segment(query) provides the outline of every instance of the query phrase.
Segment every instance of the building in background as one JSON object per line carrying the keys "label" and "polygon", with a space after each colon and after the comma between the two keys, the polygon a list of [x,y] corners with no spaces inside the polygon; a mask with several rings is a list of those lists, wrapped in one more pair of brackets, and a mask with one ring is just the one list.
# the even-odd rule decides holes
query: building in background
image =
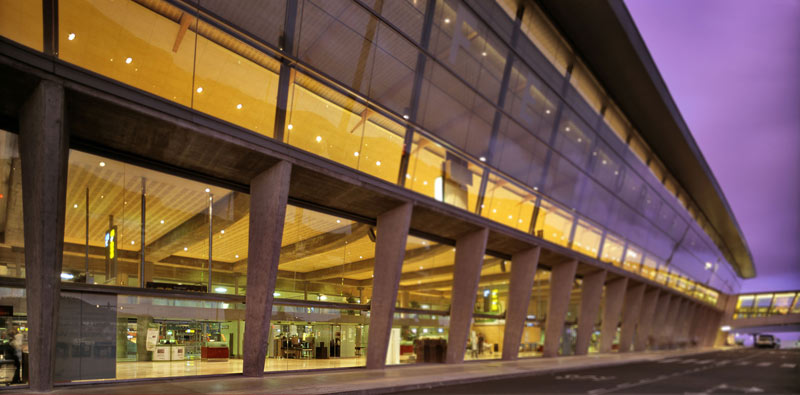
{"label": "building in background", "polygon": [[734,217],[666,89],[622,1],[583,3],[578,10],[564,1],[383,0],[195,1],[184,0],[0,1],[0,232],[0,305],[5,327],[24,333],[23,372],[33,389],[48,389],[57,383],[216,374],[259,375],[271,371],[352,367],[578,354],[713,344],[728,296],[738,292],[740,279],[755,276],[752,259]]}

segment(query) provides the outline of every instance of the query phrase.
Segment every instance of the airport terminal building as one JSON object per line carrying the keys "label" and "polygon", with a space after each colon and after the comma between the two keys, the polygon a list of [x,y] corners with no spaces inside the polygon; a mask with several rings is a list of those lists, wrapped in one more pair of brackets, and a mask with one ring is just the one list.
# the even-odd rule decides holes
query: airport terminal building
{"label": "airport terminal building", "polygon": [[0,321],[4,342],[22,333],[21,378],[37,391],[68,383],[230,374],[257,376],[276,371],[352,368],[382,369],[409,363],[448,363],[713,345],[729,296],[738,293],[741,279],[756,276],[751,255],[731,210],[670,95],[622,1],[495,0],[0,0]]}

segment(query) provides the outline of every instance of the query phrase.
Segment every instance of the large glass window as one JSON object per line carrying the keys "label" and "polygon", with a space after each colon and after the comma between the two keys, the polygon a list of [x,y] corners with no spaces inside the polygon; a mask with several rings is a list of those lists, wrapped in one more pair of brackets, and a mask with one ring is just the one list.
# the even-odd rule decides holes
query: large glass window
{"label": "large glass window", "polygon": [[520,358],[541,356],[542,349],[544,342],[544,325],[546,318],[549,298],[550,276],[550,272],[545,270],[537,270],[534,279],[534,283],[527,311],[526,319],[526,323],[524,327],[518,355]]}
{"label": "large glass window", "polygon": [[278,277],[275,290],[275,297],[279,298],[361,304],[367,304],[371,297],[373,268],[375,264],[375,253],[374,230],[368,225],[293,206],[287,206],[282,243]]}
{"label": "large glass window", "polygon": [[29,361],[28,341],[29,331],[27,324],[27,311],[26,290],[22,288],[14,288],[0,287],[0,305],[3,306],[4,313],[0,318],[0,343],[7,345],[6,347],[12,347],[14,351],[4,354],[4,359],[9,360],[3,365],[4,375],[4,382],[13,389],[18,384],[25,385],[28,377]]}
{"label": "large glass window", "polygon": [[639,272],[641,264],[643,257],[643,253],[641,249],[629,243],[627,247],[623,263],[623,267],[624,269],[635,273]]}
{"label": "large glass window", "polygon": [[585,255],[596,258],[602,237],[602,230],[588,222],[583,220],[579,220],[576,226],[574,238],[572,242],[572,249],[580,252]]}
{"label": "large glass window", "polygon": [[569,242],[574,216],[570,212],[555,205],[542,198],[536,219],[535,228],[536,236],[562,246],[567,247]]}
{"label": "large glass window", "polygon": [[39,51],[43,51],[43,27],[42,2],[38,1],[22,0],[5,0],[0,3],[0,35],[24,45]]}
{"label": "large glass window", "polygon": [[405,176],[405,186],[413,191],[469,211],[475,211],[479,194],[483,169],[474,163],[454,154],[439,144],[416,133],[409,157],[408,171]]}
{"label": "large glass window", "polygon": [[521,29],[527,38],[532,42],[561,74],[565,75],[571,58],[572,58],[571,50],[559,33],[542,11],[535,5],[531,7],[526,7],[522,20]]}
{"label": "large glass window", "polygon": [[393,122],[360,103],[341,94],[337,93],[305,75],[297,73],[290,98],[291,108],[288,116],[285,137],[287,143],[336,162],[393,183],[397,182],[405,132],[402,126]]}
{"label": "large glass window", "polygon": [[614,266],[621,267],[623,258],[622,256],[624,248],[624,242],[621,238],[607,233],[603,243],[602,253],[600,259],[601,261],[613,264]]}
{"label": "large glass window", "polygon": [[0,130],[0,233],[0,268],[0,277],[6,277],[25,278],[25,269],[22,185],[21,163],[18,150],[18,135]]}
{"label": "large glass window", "polygon": [[484,196],[484,202],[481,208],[481,215],[494,221],[527,233],[531,231],[531,223],[534,210],[536,196],[517,186],[507,180],[492,173],[489,178]]}
{"label": "large glass window", "polygon": [[501,359],[505,326],[504,314],[507,306],[510,277],[511,262],[494,257],[486,256],[483,263],[474,311],[475,315],[472,323],[465,356],[465,360],[478,359]]}
{"label": "large glass window", "polygon": [[387,365],[434,362],[443,363],[445,359],[445,354],[449,330],[449,316],[444,315],[397,312],[394,316],[387,356]]}

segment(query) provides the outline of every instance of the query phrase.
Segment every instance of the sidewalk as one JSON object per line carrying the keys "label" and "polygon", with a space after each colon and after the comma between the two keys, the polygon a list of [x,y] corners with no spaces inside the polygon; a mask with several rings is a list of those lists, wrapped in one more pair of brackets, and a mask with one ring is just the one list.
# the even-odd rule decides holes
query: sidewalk
{"label": "sidewalk", "polygon": [[536,358],[514,361],[469,362],[457,365],[433,364],[422,364],[387,368],[383,370],[352,369],[329,372],[321,371],[294,373],[267,374],[262,378],[249,378],[238,376],[215,377],[192,379],[169,379],[154,381],[57,387],[51,394],[256,394],[319,394],[342,393],[361,394],[385,393],[406,390],[429,388],[445,385],[460,384],[485,380],[543,374],[580,369],[590,367],[609,366],[641,361],[649,361],[678,356],[710,352],[713,348],[618,354],[600,354],[551,358]]}

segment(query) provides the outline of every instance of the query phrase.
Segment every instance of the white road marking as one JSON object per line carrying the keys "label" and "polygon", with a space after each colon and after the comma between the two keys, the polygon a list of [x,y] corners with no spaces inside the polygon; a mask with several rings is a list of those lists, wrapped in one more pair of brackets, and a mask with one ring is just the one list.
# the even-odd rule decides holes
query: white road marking
{"label": "white road marking", "polygon": [[796,366],[796,364],[790,363],[785,363],[781,365],[781,368],[795,368]]}
{"label": "white road marking", "polygon": [[680,361],[680,359],[676,358],[671,358],[669,359],[665,359],[658,362],[661,363],[670,363],[678,361]]}
{"label": "white road marking", "polygon": [[606,376],[586,375],[568,374],[561,376],[555,376],[556,380],[561,380],[580,381],[585,380],[598,382],[596,381],[604,381],[611,380],[615,379],[615,376]]}
{"label": "white road marking", "polygon": [[686,359],[688,360],[684,360],[680,363],[682,364],[686,364],[693,363],[697,360],[693,359]]}
{"label": "white road marking", "polygon": [[713,360],[699,360],[695,363],[698,364],[702,365],[707,364],[713,362]]}
{"label": "white road marking", "polygon": [[769,362],[763,362],[759,363],[755,366],[762,367],[767,367],[771,365],[773,363]]}
{"label": "white road marking", "polygon": [[738,366],[746,366],[750,364],[750,362],[748,361],[742,361],[736,364]]}
{"label": "white road marking", "polygon": [[715,364],[718,366],[723,366],[728,364],[732,361],[730,360],[722,360],[718,362]]}

